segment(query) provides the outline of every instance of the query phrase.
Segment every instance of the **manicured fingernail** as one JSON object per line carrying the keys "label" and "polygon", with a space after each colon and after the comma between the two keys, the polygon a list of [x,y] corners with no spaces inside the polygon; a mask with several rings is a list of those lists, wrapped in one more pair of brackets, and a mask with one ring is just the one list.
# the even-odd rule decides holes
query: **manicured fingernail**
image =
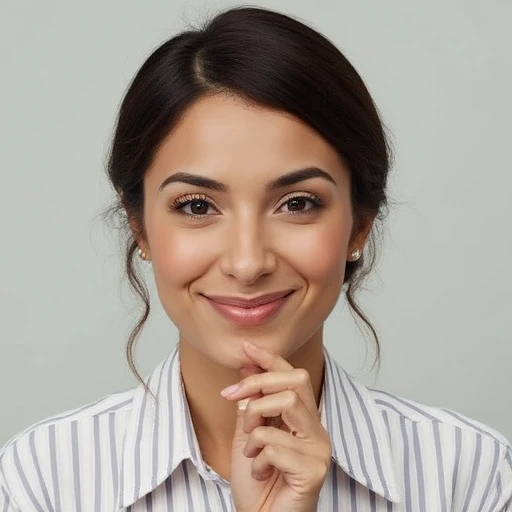
{"label": "manicured fingernail", "polygon": [[255,345],[251,342],[249,341],[245,341],[245,345],[249,348],[255,350],[261,350],[261,348]]}
{"label": "manicured fingernail", "polygon": [[222,390],[221,390],[220,394],[224,397],[238,390],[240,386],[238,384],[234,384],[227,387]]}
{"label": "manicured fingernail", "polygon": [[237,402],[237,406],[238,410],[243,411],[246,409],[249,402],[249,399],[244,399]]}

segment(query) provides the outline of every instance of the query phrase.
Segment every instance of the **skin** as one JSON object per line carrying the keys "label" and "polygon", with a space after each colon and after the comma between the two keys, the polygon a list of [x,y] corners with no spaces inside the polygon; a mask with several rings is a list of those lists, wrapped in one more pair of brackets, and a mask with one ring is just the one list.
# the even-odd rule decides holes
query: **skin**
{"label": "skin", "polygon": [[[141,247],[152,262],[157,292],[164,309],[178,329],[182,376],[195,430],[204,460],[223,477],[230,481],[233,443],[237,421],[237,404],[219,395],[222,389],[246,377],[264,372],[270,379],[276,371],[264,370],[244,348],[244,340],[250,340],[287,364],[285,379],[279,380],[285,391],[294,369],[305,369],[310,378],[309,401],[318,407],[323,381],[323,324],[335,305],[342,288],[346,262],[354,249],[363,249],[371,224],[369,220],[358,233],[353,233],[354,220],[350,198],[350,180],[348,168],[334,149],[314,130],[290,114],[250,105],[234,97],[215,95],[200,100],[192,106],[160,147],[144,178],[144,238],[137,234],[143,231],[132,221],[132,229]],[[239,326],[221,317],[201,294],[251,297],[288,289],[295,291],[275,317],[258,326]],[[316,177],[271,191],[265,186],[281,176],[307,166],[314,166],[326,172],[333,180]],[[204,176],[223,183],[228,190],[223,192],[174,181],[159,189],[166,178],[180,172]],[[180,211],[169,206],[191,194],[197,205],[192,209],[190,203]],[[304,193],[320,197],[323,207],[318,209]],[[261,416],[253,418],[253,427],[262,424]],[[207,212],[193,218],[182,213]],[[265,396],[257,391],[253,398]],[[298,195],[298,202],[289,201]]]}

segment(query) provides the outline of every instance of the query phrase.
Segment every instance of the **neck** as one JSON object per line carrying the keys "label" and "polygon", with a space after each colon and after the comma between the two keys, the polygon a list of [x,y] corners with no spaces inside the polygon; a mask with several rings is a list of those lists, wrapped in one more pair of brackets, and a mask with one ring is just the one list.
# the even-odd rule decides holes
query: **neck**
{"label": "neck", "polygon": [[[239,372],[222,366],[210,359],[190,343],[180,338],[179,344],[181,373],[193,424],[203,458],[212,467],[223,465],[222,471],[226,474],[230,459],[231,447],[236,421],[236,404],[225,399],[220,394],[221,389],[240,380]],[[309,373],[318,408],[322,391],[324,371],[324,360],[322,334],[321,329],[308,341],[286,359],[295,368],[305,368]]]}

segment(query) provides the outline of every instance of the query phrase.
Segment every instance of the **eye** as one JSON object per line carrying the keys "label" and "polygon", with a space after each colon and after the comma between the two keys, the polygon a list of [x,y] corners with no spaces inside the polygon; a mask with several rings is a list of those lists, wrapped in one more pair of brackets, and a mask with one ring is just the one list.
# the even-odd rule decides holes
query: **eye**
{"label": "eye", "polygon": [[184,215],[197,218],[218,214],[218,210],[213,205],[205,196],[198,194],[190,194],[177,199],[170,205],[170,209]]}
{"label": "eye", "polygon": [[[322,202],[320,198],[312,194],[308,193],[301,193],[303,194],[293,196],[286,198],[282,204],[279,209],[285,213],[299,214],[303,213],[307,213],[313,210],[316,210],[322,206]],[[285,208],[285,210],[281,209]]]}

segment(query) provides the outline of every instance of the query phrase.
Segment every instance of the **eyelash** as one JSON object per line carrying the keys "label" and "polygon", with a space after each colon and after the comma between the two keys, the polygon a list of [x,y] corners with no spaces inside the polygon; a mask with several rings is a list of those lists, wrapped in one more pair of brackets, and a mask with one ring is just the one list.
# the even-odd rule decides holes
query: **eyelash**
{"label": "eyelash", "polygon": [[[208,205],[218,209],[215,204],[202,194],[189,194],[178,198],[169,205],[169,209],[172,211],[193,219],[199,219],[210,216],[212,214],[193,214],[182,211],[187,205],[198,201],[207,203]],[[300,193],[296,193],[286,196],[279,207],[280,208],[293,199],[304,199],[311,202],[313,206],[306,210],[290,211],[285,213],[293,215],[304,215],[320,209],[324,206],[322,200],[317,196],[308,192],[302,192]]]}

